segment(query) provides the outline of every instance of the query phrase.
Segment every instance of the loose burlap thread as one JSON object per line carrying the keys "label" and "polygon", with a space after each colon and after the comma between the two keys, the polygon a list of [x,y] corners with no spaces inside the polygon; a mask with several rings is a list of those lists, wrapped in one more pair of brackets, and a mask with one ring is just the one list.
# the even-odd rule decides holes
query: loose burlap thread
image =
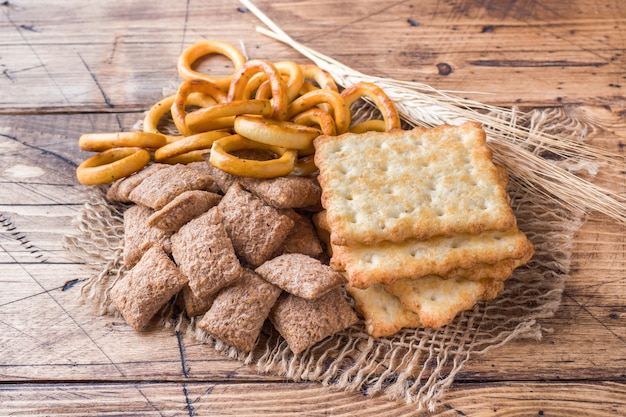
{"label": "loose burlap thread", "polygon": [[[585,219],[585,213],[557,201],[515,175],[516,169],[510,169],[511,177],[508,189],[520,229],[526,233],[537,251],[528,264],[517,269],[506,283],[504,292],[495,300],[475,305],[473,309],[463,312],[449,325],[441,329],[404,329],[392,337],[375,339],[367,334],[362,323],[326,339],[299,355],[293,355],[284,339],[267,322],[252,353],[239,352],[196,328],[194,321],[175,309],[175,299],[162,309],[158,325],[181,332],[247,364],[255,364],[259,372],[286,377],[296,381],[316,381],[330,387],[374,395],[380,394],[415,405],[418,410],[425,409],[433,410],[457,375],[471,358],[497,348],[515,339],[528,338],[539,340],[547,329],[542,327],[541,320],[552,316],[558,308],[569,272],[573,237]],[[82,288],[82,296],[101,314],[117,314],[109,298],[110,288],[128,272],[122,267],[124,205],[111,203],[105,199],[106,186],[94,187],[76,220],[76,233],[65,239],[66,247],[93,271]],[[583,133],[580,125],[569,120],[566,113],[538,110],[530,113],[523,122],[531,131],[558,127],[560,136],[567,140],[581,140]],[[588,177],[595,174],[598,166],[569,157],[557,159],[554,163]],[[490,141],[495,158],[510,168],[518,162],[509,155],[501,143]],[[515,146],[535,146],[518,141]]]}

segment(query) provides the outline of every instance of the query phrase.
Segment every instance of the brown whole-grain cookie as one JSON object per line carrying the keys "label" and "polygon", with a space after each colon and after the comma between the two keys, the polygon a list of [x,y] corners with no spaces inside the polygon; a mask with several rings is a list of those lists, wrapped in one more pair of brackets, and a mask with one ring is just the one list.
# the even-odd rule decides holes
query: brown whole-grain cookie
{"label": "brown whole-grain cookie", "polygon": [[210,177],[196,170],[180,164],[168,166],[153,173],[138,184],[129,195],[129,199],[137,204],[159,210],[176,197],[185,191],[192,190],[212,190],[215,184],[214,180]]}
{"label": "brown whole-grain cookie", "polygon": [[320,204],[321,188],[314,177],[289,176],[282,176],[277,178],[265,179],[257,179],[247,178],[241,181],[242,186],[246,189],[259,197],[268,204],[276,208],[284,209],[289,208],[304,208]]}
{"label": "brown whole-grain cookie", "polygon": [[163,248],[166,253],[171,252],[170,232],[154,227],[148,225],[147,221],[154,211],[149,208],[136,205],[133,205],[124,212],[124,237],[123,260],[125,268],[132,268],[139,260],[148,249],[154,246]]}
{"label": "brown whole-grain cookie", "polygon": [[110,294],[111,299],[128,324],[136,330],[142,330],[164,304],[187,284],[187,278],[182,274],[164,251],[158,247],[153,247],[148,250],[137,264],[131,269],[127,275],[118,281],[112,288]]}
{"label": "brown whole-grain cookie", "polygon": [[245,268],[241,278],[242,279],[220,291],[214,301],[211,307],[198,324],[198,327],[220,340],[246,353],[252,350],[264,323],[271,309],[281,292],[280,288],[273,285],[264,280],[251,270]]}
{"label": "brown whole-grain cookie", "polygon": [[207,211],[218,204],[221,199],[220,195],[212,192],[200,190],[190,190],[182,193],[176,197],[162,208],[154,212],[147,220],[148,225],[168,231],[174,232],[191,220],[201,214]]}
{"label": "brown whole-grain cookie", "polygon": [[229,189],[218,205],[223,218],[224,224],[237,254],[252,266],[256,267],[271,257],[282,244],[294,225],[294,221],[274,208],[267,205],[261,199],[246,191],[236,182]]}
{"label": "brown whole-grain cookie", "polygon": [[222,222],[220,211],[217,207],[213,207],[207,212],[192,220],[183,226],[171,237],[173,258],[181,270],[189,279],[189,286],[197,297],[205,299],[240,278],[242,271],[241,266]]}
{"label": "brown whole-grain cookie", "polygon": [[294,226],[281,246],[272,257],[288,253],[301,253],[318,259],[323,252],[322,245],[319,238],[310,216],[300,214],[290,209],[281,212],[291,218],[294,222]]}
{"label": "brown whole-grain cookie", "polygon": [[265,262],[254,271],[266,280],[276,285],[286,291],[299,297],[307,299],[315,299],[340,286],[346,282],[342,274],[333,270],[327,265],[316,259],[306,255],[293,253],[281,255]]}
{"label": "brown whole-grain cookie", "polygon": [[147,166],[141,170],[127,177],[122,178],[112,183],[108,190],[106,196],[109,201],[118,202],[129,202],[131,201],[129,197],[134,188],[142,182],[146,178],[155,172],[168,166],[167,164],[154,163]]}
{"label": "brown whole-grain cookie", "polygon": [[273,325],[286,341],[294,354],[298,354],[327,337],[343,330],[358,322],[358,318],[342,294],[340,289],[336,289],[315,300],[308,300],[283,292],[276,302],[270,313],[269,317]]}

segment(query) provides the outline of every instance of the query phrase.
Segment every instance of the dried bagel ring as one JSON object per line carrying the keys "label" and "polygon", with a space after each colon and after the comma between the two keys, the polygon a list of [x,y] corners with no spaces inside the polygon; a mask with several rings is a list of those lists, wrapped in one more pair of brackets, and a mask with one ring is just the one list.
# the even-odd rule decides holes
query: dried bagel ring
{"label": "dried bagel ring", "polygon": [[319,108],[312,108],[292,117],[291,121],[300,124],[307,126],[319,126],[322,134],[332,136],[336,136],[336,125],[329,113]]}
{"label": "dried bagel ring", "polygon": [[159,133],[135,132],[114,132],[110,133],[90,133],[81,135],[79,139],[79,147],[81,150],[98,152],[114,148],[127,147],[138,147],[152,149],[156,149],[166,144],[166,137]]}
{"label": "dried bagel ring", "polygon": [[121,148],[112,148],[88,158],[79,165],[76,170],[77,179],[83,184],[88,185],[106,184],[127,176],[141,169],[149,163],[150,159],[150,152],[144,148],[138,147],[125,147]]}
{"label": "dried bagel ring", "polygon": [[333,113],[332,115],[336,126],[337,134],[341,134],[348,131],[351,121],[351,116],[349,108],[344,98],[338,93],[329,89],[315,89],[299,97],[290,103],[287,112],[287,118],[290,119],[294,117],[298,114],[322,103],[328,103],[332,107]]}
{"label": "dried bagel ring", "polygon": [[222,91],[227,91],[229,87],[234,74],[226,77],[216,77],[193,70],[192,64],[202,57],[212,54],[218,54],[226,56],[233,64],[235,68],[235,72],[244,65],[246,59],[242,53],[229,43],[217,40],[205,40],[196,43],[185,49],[180,56],[177,65],[178,74],[185,80],[194,79],[203,79],[215,83]]}
{"label": "dried bagel ring", "polygon": [[401,125],[400,117],[392,101],[380,87],[372,83],[366,82],[361,82],[352,85],[343,90],[341,94],[349,108],[357,99],[364,97],[372,100],[381,113],[385,122],[386,130],[389,131],[396,129],[400,129]]}
{"label": "dried bagel ring", "polygon": [[188,136],[194,133],[187,124],[186,119],[186,108],[189,97],[192,93],[202,93],[214,98],[216,102],[221,103],[225,102],[227,98],[226,94],[219,89],[217,85],[209,81],[198,79],[185,80],[181,85],[180,85],[171,108],[172,118],[177,128],[184,136]]}
{"label": "dried bagel ring", "polygon": [[314,155],[308,155],[297,159],[293,170],[291,173],[292,175],[303,176],[309,175],[313,173],[318,170],[318,169],[314,162]]}
{"label": "dried bagel ring", "polygon": [[[240,135],[236,134],[218,140],[214,142],[210,153],[209,162],[214,166],[230,174],[246,177],[261,178],[273,178],[287,175],[293,170],[297,156],[296,150],[262,144],[243,137]],[[280,156],[277,158],[263,161],[247,159],[242,159],[232,154],[232,152],[245,149],[257,149],[268,150]]]}
{"label": "dried bagel ring", "polygon": [[387,131],[387,126],[385,120],[375,119],[371,119],[373,120],[368,120],[355,124],[348,130],[352,133],[363,133],[369,131],[383,132]]}
{"label": "dried bagel ring", "polygon": [[318,66],[313,64],[300,64],[304,77],[305,81],[313,81],[322,89],[330,89],[334,91],[338,91],[338,88],[333,78],[329,73]]}
{"label": "dried bagel ring", "polygon": [[210,131],[188,136],[161,147],[155,151],[154,158],[156,162],[162,162],[171,158],[196,150],[210,150],[213,143],[216,140],[230,135],[230,133],[223,131]]}
{"label": "dried bagel ring", "polygon": [[270,83],[272,94],[272,105],[273,109],[272,118],[279,120],[285,120],[288,102],[286,87],[286,83],[277,68],[270,62],[266,60],[255,59],[246,62],[235,75],[230,86],[228,94],[228,102],[245,99],[244,94],[249,79],[255,74],[262,71],[268,78]]}
{"label": "dried bagel ring", "polygon": [[201,132],[215,129],[215,123],[219,120],[224,118],[246,114],[253,114],[265,116],[269,116],[273,114],[273,108],[270,100],[237,100],[227,103],[221,103],[211,106],[202,108],[194,111],[187,114],[186,119],[186,123],[189,129],[194,132]]}
{"label": "dried bagel ring", "polygon": [[[158,130],[158,125],[160,121],[171,108],[175,101],[176,95],[171,95],[163,99],[156,103],[149,109],[144,118],[143,125],[143,131],[153,133],[163,133]],[[191,106],[204,107],[215,104],[217,102],[212,97],[199,93],[194,93],[189,95],[186,104]],[[181,139],[184,136],[178,135],[168,135],[164,134],[168,143]]]}
{"label": "dried bagel ring", "polygon": [[180,154],[160,161],[160,163],[169,164],[188,164],[194,162],[202,162],[206,161],[206,155],[211,151],[208,149],[201,149],[199,150],[195,150]]}
{"label": "dried bagel ring", "polygon": [[[299,94],[304,83],[304,76],[300,66],[296,63],[292,61],[281,61],[274,64],[282,76],[286,76],[286,88],[287,98],[289,102],[296,98]],[[272,96],[271,86],[266,76],[262,73],[257,73],[249,81],[244,93],[244,96],[249,96],[251,92],[256,90],[255,99],[270,99]]]}
{"label": "dried bagel ring", "polygon": [[320,135],[320,131],[314,128],[291,122],[285,121],[279,121],[262,117],[248,116],[239,116],[235,118],[234,131],[244,137],[263,144],[295,149],[304,149],[310,146],[313,139]]}

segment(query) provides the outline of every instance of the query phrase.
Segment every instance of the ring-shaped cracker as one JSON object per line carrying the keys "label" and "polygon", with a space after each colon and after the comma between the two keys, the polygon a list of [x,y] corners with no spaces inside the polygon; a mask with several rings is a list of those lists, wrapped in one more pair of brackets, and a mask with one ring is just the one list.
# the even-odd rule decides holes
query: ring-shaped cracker
{"label": "ring-shaped cracker", "polygon": [[303,73],[305,81],[313,81],[322,89],[330,89],[338,92],[338,88],[333,78],[329,73],[318,66],[313,64],[301,64],[300,67]]}
{"label": "ring-shaped cracker", "polygon": [[253,75],[259,72],[263,72],[268,77],[270,84],[272,93],[272,97],[271,101],[273,109],[272,119],[281,120],[285,120],[288,102],[286,83],[278,70],[274,64],[267,60],[255,59],[246,62],[235,75],[230,86],[228,94],[228,101],[233,101],[245,99],[244,95],[248,81]]}
{"label": "ring-shaped cracker", "polygon": [[310,146],[312,140],[319,136],[320,130],[300,124],[286,121],[279,121],[263,117],[247,116],[239,116],[235,118],[234,127],[235,132],[248,139],[268,145],[294,149],[305,149]]}
{"label": "ring-shaped cracker", "polygon": [[221,103],[199,109],[187,114],[186,119],[186,123],[189,129],[193,132],[201,132],[211,130],[215,130],[216,123],[223,121],[227,125],[231,119],[224,119],[227,118],[247,114],[267,116],[271,116],[274,110],[269,100],[237,100],[227,103]]}
{"label": "ring-shaped cracker", "polygon": [[194,162],[202,162],[206,161],[206,155],[211,151],[208,149],[201,149],[199,150],[195,150],[184,153],[159,161],[160,163],[176,165],[174,164],[188,164]]}
{"label": "ring-shaped cracker", "polygon": [[[209,162],[214,166],[230,174],[246,177],[261,178],[273,178],[288,175],[293,170],[297,156],[296,150],[262,144],[243,137],[240,135],[236,134],[218,140],[214,142],[210,153]],[[268,150],[280,156],[277,158],[263,161],[240,158],[232,154],[232,152],[246,149],[257,149]]]}
{"label": "ring-shaped cracker", "polygon": [[229,132],[221,131],[209,131],[185,137],[177,141],[168,144],[157,149],[154,154],[154,158],[156,162],[162,162],[169,159],[192,151],[201,150],[209,151],[214,141],[229,135],[231,134]]}
{"label": "ring-shaped cracker", "polygon": [[374,84],[369,82],[361,82],[352,85],[343,90],[341,94],[349,108],[354,102],[360,98],[366,98],[372,101],[380,111],[385,122],[386,131],[390,131],[396,129],[401,129],[401,124],[400,117],[396,108],[391,100],[381,88]]}
{"label": "ring-shaped cracker", "polygon": [[352,133],[362,133],[370,131],[383,132],[387,131],[387,126],[385,120],[375,119],[367,120],[356,124],[350,127],[349,131]]}
{"label": "ring-shaped cracker", "polygon": [[343,97],[338,93],[329,89],[317,89],[308,92],[292,101],[289,106],[287,112],[287,118],[290,119],[303,112],[323,103],[328,103],[332,108],[333,114],[332,114],[336,127],[337,134],[341,134],[347,132],[351,122],[351,116],[349,107]]}
{"label": "ring-shaped cracker", "polygon": [[[185,137],[181,135],[167,135],[159,131],[158,125],[161,120],[171,109],[175,101],[176,95],[171,95],[163,99],[156,103],[149,109],[144,118],[143,125],[143,132],[160,133],[166,137],[167,143],[170,143]],[[190,106],[205,107],[216,103],[215,99],[200,93],[193,93],[188,96],[186,105]]]}
{"label": "ring-shaped cracker", "polygon": [[87,185],[94,185],[110,183],[140,170],[148,164],[150,160],[150,152],[144,148],[138,147],[125,147],[121,148],[112,148],[88,158],[79,165],[76,170],[76,176],[80,183]]}
{"label": "ring-shaped cracker", "polygon": [[[205,40],[196,43],[190,46],[183,51],[178,60],[177,67],[178,73],[184,80],[195,79],[203,79],[215,83],[218,87],[224,91],[228,91],[231,82],[235,72],[239,70],[247,60],[242,53],[229,43],[217,40]],[[202,57],[211,54],[218,54],[226,56],[233,63],[235,70],[232,75],[225,77],[216,77],[196,71],[192,69],[193,63]]]}
{"label": "ring-shaped cracker", "polygon": [[174,102],[171,107],[172,118],[177,128],[184,136],[188,136],[194,133],[187,124],[186,119],[186,108],[189,97],[192,93],[202,93],[211,97],[218,103],[223,103],[228,100],[226,95],[217,85],[212,82],[200,79],[191,79],[183,82],[178,89]]}
{"label": "ring-shaped cracker", "polygon": [[308,126],[319,126],[321,133],[325,135],[333,136],[337,135],[335,122],[329,113],[319,108],[312,108],[296,115],[291,118],[292,122]]}
{"label": "ring-shaped cracker", "polygon": [[156,149],[166,144],[166,137],[159,133],[137,132],[90,133],[81,135],[79,139],[79,147],[81,150],[99,152],[114,148],[127,147],[138,147],[152,149]]}

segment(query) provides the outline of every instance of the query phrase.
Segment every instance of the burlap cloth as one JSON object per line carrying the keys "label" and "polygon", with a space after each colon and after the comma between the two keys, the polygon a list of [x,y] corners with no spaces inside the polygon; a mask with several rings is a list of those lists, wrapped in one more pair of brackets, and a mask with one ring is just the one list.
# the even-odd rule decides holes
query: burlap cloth
{"label": "burlap cloth", "polygon": [[[270,324],[266,324],[255,350],[249,354],[242,354],[196,329],[193,322],[177,311],[175,299],[160,312],[161,322],[157,324],[204,342],[226,355],[256,366],[260,372],[287,377],[296,381],[317,381],[333,388],[364,392],[368,395],[383,394],[394,400],[402,400],[415,405],[417,409],[433,409],[464,366],[471,358],[497,348],[515,339],[526,338],[541,339],[542,333],[549,330],[542,327],[541,320],[552,316],[558,308],[569,271],[573,237],[584,220],[584,213],[567,207],[515,175],[515,169],[509,169],[511,176],[509,187],[512,206],[517,216],[520,229],[526,233],[535,246],[536,254],[526,266],[518,268],[506,284],[504,293],[493,301],[477,304],[474,308],[459,315],[452,324],[439,330],[425,329],[404,329],[393,337],[374,339],[366,333],[363,325],[359,324],[323,341],[300,355],[294,356],[285,342]],[[92,270],[82,289],[82,296],[102,314],[116,314],[108,296],[111,286],[126,273],[122,266],[123,232],[122,214],[126,206],[111,204],[104,198],[106,187],[94,187],[76,222],[76,233],[66,238],[66,247]],[[536,110],[518,122],[532,129],[558,129],[563,140],[582,140],[581,125],[571,122],[564,113]],[[594,174],[596,168],[572,158],[559,157],[552,160],[562,168],[571,169],[586,177]],[[519,161],[508,159],[498,143],[490,142],[495,158],[510,168]],[[515,146],[534,146],[519,142]]]}

